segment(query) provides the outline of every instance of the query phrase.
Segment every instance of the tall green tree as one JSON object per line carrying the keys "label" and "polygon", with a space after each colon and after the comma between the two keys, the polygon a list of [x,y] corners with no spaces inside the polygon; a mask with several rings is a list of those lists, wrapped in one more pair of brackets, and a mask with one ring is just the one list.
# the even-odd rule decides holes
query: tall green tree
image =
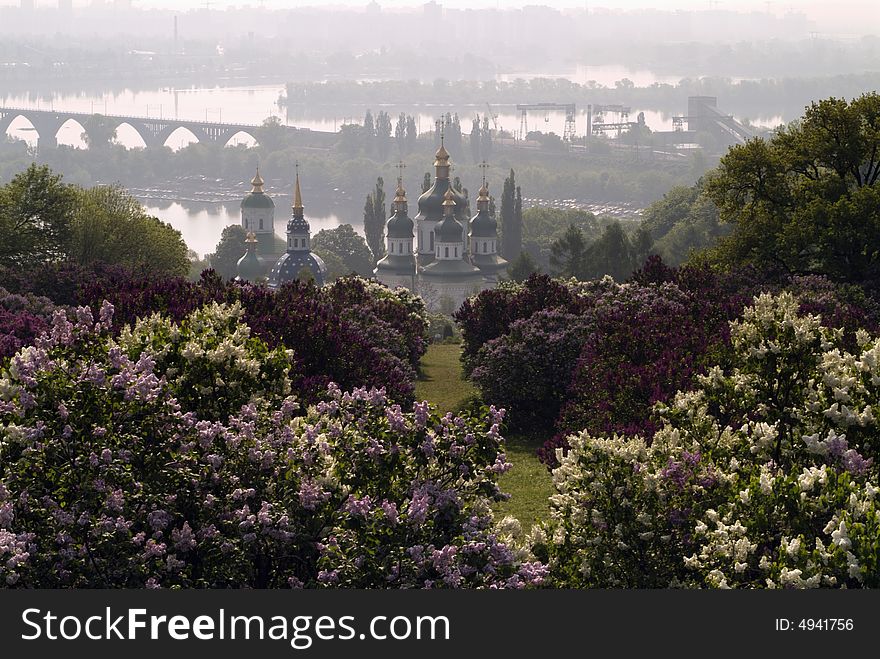
{"label": "tall green tree", "polygon": [[398,153],[401,157],[407,154],[408,152],[406,140],[406,117],[405,113],[400,113],[395,128],[395,140],[397,145]]}
{"label": "tall green tree", "polygon": [[554,242],[551,246],[550,264],[554,274],[566,277],[574,277],[578,279],[586,279],[588,244],[581,229],[571,223],[563,236]]}
{"label": "tall green tree", "polygon": [[415,151],[418,143],[418,132],[414,116],[408,116],[406,126],[406,152],[409,153]]}
{"label": "tall green tree", "polygon": [[601,236],[588,247],[585,257],[584,279],[594,279],[609,275],[618,281],[622,281],[631,275],[635,268],[635,256],[632,243],[624,231],[619,222],[615,221],[606,226]]}
{"label": "tall green tree", "polygon": [[531,274],[541,272],[537,263],[527,251],[522,251],[515,261],[508,266],[508,275],[513,281],[522,282],[526,280]]}
{"label": "tall green tree", "polygon": [[[349,224],[342,224],[335,228],[320,230],[312,239],[312,250],[324,258],[330,271],[330,260],[334,259],[340,263],[343,271],[336,275],[339,276],[354,273],[367,277],[371,277],[374,264],[372,254],[363,237],[356,233],[353,227]],[[332,274],[337,274],[330,272],[331,279],[335,278]]]}
{"label": "tall green tree", "polygon": [[99,114],[92,114],[84,121],[83,126],[84,130],[81,134],[81,137],[89,149],[101,149],[109,147],[118,134],[115,126],[106,116]]}
{"label": "tall green tree", "polygon": [[62,177],[52,172],[48,167],[31,164],[26,170],[14,176],[10,182],[0,188],[0,265],[13,267],[60,260],[66,257],[72,225],[76,212],[79,197],[77,188],[62,182]]}
{"label": "tall green tree", "polygon": [[367,109],[364,118],[362,135],[364,142],[362,146],[365,154],[369,157],[373,157],[376,152],[376,130],[374,118],[370,109]]}
{"label": "tall green tree", "polygon": [[225,227],[221,234],[221,238],[215,249],[215,253],[205,256],[212,268],[220,275],[227,279],[231,279],[237,276],[237,262],[244,255],[246,248],[246,233],[243,227],[237,224]]}
{"label": "tall green tree", "polygon": [[386,111],[380,111],[376,119],[376,152],[380,162],[385,162],[390,152],[392,140],[391,135],[393,127],[390,117]]}
{"label": "tall green tree", "polygon": [[469,138],[469,143],[472,159],[474,163],[478,163],[481,161],[482,153],[482,131],[479,119],[476,115],[473,120],[471,132]]}
{"label": "tall green tree", "polygon": [[493,151],[492,134],[489,127],[489,117],[484,115],[481,136],[481,159],[483,160],[490,161],[492,157]]}
{"label": "tall green tree", "polygon": [[384,185],[383,177],[378,177],[373,193],[367,195],[364,210],[364,232],[367,244],[372,252],[374,264],[385,255],[384,238],[385,215],[386,211]]}
{"label": "tall green tree", "polygon": [[516,260],[522,250],[522,206],[521,193],[515,182],[515,171],[511,169],[510,174],[505,180],[502,191],[500,212],[501,216],[502,251],[503,257],[512,262]]}
{"label": "tall green tree", "polygon": [[849,102],[834,98],[812,103],[801,120],[781,129],[769,140],[755,139],[733,148],[722,158],[716,174],[709,177],[705,191],[719,208],[721,219],[733,225],[733,232],[722,241],[715,253],[716,258],[727,264],[747,263],[778,268],[786,272],[823,274],[841,281],[875,280],[880,274],[880,95],[871,92]]}
{"label": "tall green tree", "polygon": [[100,186],[78,191],[77,207],[71,225],[71,233],[67,251],[69,260],[84,265],[99,262],[124,265],[129,267],[152,272],[175,275],[186,275],[190,268],[188,249],[179,232],[169,225],[147,214],[140,202],[120,186]]}
{"label": "tall green tree", "polygon": [[263,120],[262,124],[256,129],[254,137],[259,145],[268,153],[279,151],[289,146],[288,131],[282,123],[280,118],[276,116],[270,116]]}

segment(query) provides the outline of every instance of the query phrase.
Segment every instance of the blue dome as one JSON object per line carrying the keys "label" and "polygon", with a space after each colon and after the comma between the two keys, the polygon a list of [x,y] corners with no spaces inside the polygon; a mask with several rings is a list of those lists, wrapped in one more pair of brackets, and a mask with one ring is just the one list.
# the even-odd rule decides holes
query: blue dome
{"label": "blue dome", "polygon": [[271,287],[277,287],[285,283],[298,279],[300,273],[304,268],[310,271],[318,286],[324,285],[327,268],[322,259],[313,253],[305,251],[288,252],[281,256],[273,267],[269,275],[269,282]]}

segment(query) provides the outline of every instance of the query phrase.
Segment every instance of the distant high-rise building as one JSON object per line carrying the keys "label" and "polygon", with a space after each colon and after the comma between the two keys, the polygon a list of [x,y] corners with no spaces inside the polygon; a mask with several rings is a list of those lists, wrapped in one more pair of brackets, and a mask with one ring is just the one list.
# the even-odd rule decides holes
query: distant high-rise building
{"label": "distant high-rise building", "polygon": [[443,11],[442,5],[434,0],[432,0],[423,5],[424,19],[429,22],[437,22],[442,19]]}

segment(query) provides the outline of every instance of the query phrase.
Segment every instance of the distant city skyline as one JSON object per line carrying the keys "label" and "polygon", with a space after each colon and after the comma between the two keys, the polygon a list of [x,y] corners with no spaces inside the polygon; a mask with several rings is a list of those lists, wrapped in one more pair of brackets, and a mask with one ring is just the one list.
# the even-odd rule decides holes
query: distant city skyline
{"label": "distant city skyline", "polygon": [[[655,9],[663,11],[687,10],[694,11],[710,10],[749,12],[768,12],[779,17],[790,12],[800,12],[818,24],[818,32],[833,36],[837,33],[880,34],[880,4],[874,0],[839,0],[833,3],[826,0],[681,0],[586,0],[444,0],[437,3],[452,9],[480,8],[514,8],[530,5],[542,5],[560,9],[587,8],[591,10],[634,10]],[[97,5],[131,4],[136,8],[178,9],[183,12],[208,7],[214,11],[229,8],[260,7],[271,9],[290,9],[308,7],[365,8],[369,0],[249,0],[123,0],[71,0],[75,8]],[[417,8],[427,3],[423,0],[379,0],[380,7],[391,9]],[[34,4],[37,8],[58,7],[59,0],[25,0],[25,4]],[[19,6],[23,0],[0,0],[0,7]]]}

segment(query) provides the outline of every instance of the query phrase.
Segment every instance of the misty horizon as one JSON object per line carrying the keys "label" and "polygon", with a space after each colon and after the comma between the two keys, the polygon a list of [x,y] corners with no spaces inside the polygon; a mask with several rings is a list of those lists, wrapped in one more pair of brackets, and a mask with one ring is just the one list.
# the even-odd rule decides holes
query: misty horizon
{"label": "misty horizon", "polygon": [[[782,2],[778,0],[746,0],[740,3],[729,0],[672,0],[661,5],[650,0],[602,0],[598,1],[554,0],[528,2],[524,1],[506,2],[498,0],[448,0],[436,3],[445,9],[465,11],[485,9],[512,10],[527,7],[546,7],[560,11],[599,14],[610,12],[628,12],[637,13],[645,11],[711,13],[737,13],[780,18],[800,14],[812,23],[811,33],[841,37],[877,34],[880,23],[880,5],[864,0],[843,0],[834,4],[811,0],[796,2]],[[383,2],[371,3],[360,0],[303,1],[294,6],[283,0],[260,0],[253,2],[241,2],[185,0],[181,2],[166,0],[60,0],[4,0],[0,0],[0,8],[33,7],[39,10],[57,8],[59,4],[79,9],[123,8],[164,10],[185,13],[196,11],[232,11],[260,9],[264,10],[293,12],[324,9],[365,12],[369,4],[373,4],[373,8],[392,13],[422,10],[426,3],[409,0],[387,0]]]}

